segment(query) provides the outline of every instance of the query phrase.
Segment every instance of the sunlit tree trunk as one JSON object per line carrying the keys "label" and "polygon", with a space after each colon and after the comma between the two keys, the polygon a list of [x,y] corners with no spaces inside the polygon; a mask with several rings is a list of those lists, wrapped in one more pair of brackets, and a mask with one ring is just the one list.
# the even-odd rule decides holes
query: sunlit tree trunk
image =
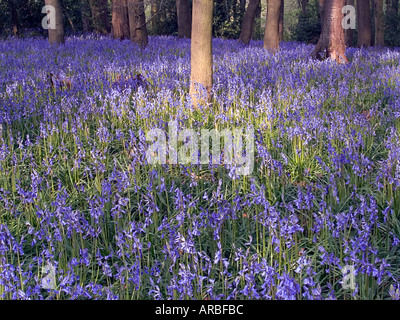
{"label": "sunlit tree trunk", "polygon": [[123,40],[124,39],[129,39],[130,37],[129,23],[128,10],[127,0],[113,0],[112,7],[112,16],[113,36],[114,38]]}
{"label": "sunlit tree trunk", "polygon": [[374,0],[375,16],[375,40],[374,42],[375,46],[384,46],[384,17],[383,4],[383,0]]}
{"label": "sunlit tree trunk", "polygon": [[260,0],[250,0],[250,1],[245,12],[242,26],[241,33],[239,37],[239,41],[247,45],[250,41],[253,33],[254,31],[256,14],[258,9],[260,5]]}
{"label": "sunlit tree trunk", "polygon": [[189,0],[176,0],[177,13],[178,25],[178,37],[181,38],[190,38],[191,36],[191,26],[192,22],[190,6]]}
{"label": "sunlit tree trunk", "polygon": [[322,28],[319,40],[313,53],[313,57],[320,59],[329,58],[340,63],[346,63],[347,59],[345,55],[345,38],[342,23],[343,15],[342,10],[347,0],[325,0],[323,9],[321,14],[322,18]]}
{"label": "sunlit tree trunk", "polygon": [[358,36],[357,47],[367,47],[371,46],[372,37],[372,33],[370,7],[370,0],[357,0],[357,22]]}
{"label": "sunlit tree trunk", "polygon": [[110,27],[109,15],[108,6],[107,0],[89,0],[90,7],[92,14],[92,18],[94,30],[97,33],[103,34],[107,34],[109,33],[111,28]]}
{"label": "sunlit tree trunk", "polygon": [[56,20],[55,25],[55,29],[49,28],[48,30],[49,38],[49,42],[52,44],[62,44],[65,42],[64,35],[63,17],[62,10],[59,0],[45,0],[45,5],[50,5],[54,7],[55,9],[55,18]]}
{"label": "sunlit tree trunk", "polygon": [[212,32],[213,10],[213,0],[193,0],[193,14],[192,29],[191,52],[191,68],[190,89],[189,93],[192,99],[193,104],[196,106],[206,101],[210,101],[213,78],[212,69]]}
{"label": "sunlit tree trunk", "polygon": [[145,9],[143,0],[127,0],[128,7],[128,11],[130,34],[130,39],[134,42],[138,44],[139,46],[143,47],[147,46],[148,42],[148,36],[147,32],[146,23]]}
{"label": "sunlit tree trunk", "polygon": [[265,30],[264,41],[264,48],[270,51],[276,52],[275,51],[279,50],[279,20],[281,4],[281,0],[267,0],[268,7],[267,8],[267,14]]}

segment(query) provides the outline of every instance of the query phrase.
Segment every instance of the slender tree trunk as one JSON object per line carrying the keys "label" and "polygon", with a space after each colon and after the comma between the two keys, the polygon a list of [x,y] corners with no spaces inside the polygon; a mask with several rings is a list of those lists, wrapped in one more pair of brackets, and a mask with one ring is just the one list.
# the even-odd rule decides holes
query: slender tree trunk
{"label": "slender tree trunk", "polygon": [[[345,38],[342,25],[343,14],[342,10],[347,0],[325,0],[322,14],[322,28],[319,40],[313,53],[313,57],[320,59],[329,58],[340,63],[346,63],[347,59],[345,55]],[[324,55],[321,57],[321,53]]]}
{"label": "slender tree trunk", "polygon": [[372,33],[370,7],[370,0],[357,0],[357,16],[358,34],[358,38],[357,47],[367,47],[371,46],[372,38]]}
{"label": "slender tree trunk", "polygon": [[88,1],[89,0],[81,0],[81,12],[82,28],[84,33],[88,33],[91,31],[90,20],[91,13],[90,11],[90,7]]}
{"label": "slender tree trunk", "polygon": [[59,0],[45,0],[45,5],[50,5],[54,7],[55,9],[55,29],[51,29],[51,28],[48,29],[49,37],[49,42],[52,44],[61,44],[65,43],[64,34],[63,18],[62,9]]}
{"label": "slender tree trunk", "polygon": [[279,17],[279,41],[281,41],[283,40],[284,24],[284,0],[281,0],[281,5]]}
{"label": "slender tree trunk", "polygon": [[191,36],[191,28],[192,20],[190,6],[189,0],[176,0],[177,13],[178,27],[178,37],[181,38],[190,38]]}
{"label": "slender tree trunk", "polygon": [[[350,28],[345,30],[345,37],[346,45],[347,47],[351,47],[353,46],[354,38],[354,29],[353,29]],[[347,0],[346,5],[350,5],[354,7],[355,3],[355,1],[353,0]]]}
{"label": "slender tree trunk", "polygon": [[385,45],[384,38],[384,17],[383,4],[383,0],[374,0],[375,12],[375,39],[374,44],[375,42],[375,46],[383,46]]}
{"label": "slender tree trunk", "polygon": [[110,31],[110,23],[109,18],[108,5],[107,0],[89,0],[90,7],[92,14],[92,18],[94,30],[97,33],[104,34],[108,34]]}
{"label": "slender tree trunk", "polygon": [[252,36],[255,25],[255,19],[257,11],[260,5],[260,0],[250,0],[250,1],[246,10],[244,16],[241,33],[239,37],[239,41],[247,45],[250,41]]}
{"label": "slender tree trunk", "polygon": [[144,48],[148,43],[148,36],[147,32],[146,23],[145,9],[143,0],[127,0],[129,21],[130,35],[131,40],[136,43],[140,46]]}
{"label": "slender tree trunk", "polygon": [[128,10],[127,0],[113,0],[112,7],[112,18],[113,36],[114,38],[123,40],[124,39],[129,39],[130,37],[129,21]]}
{"label": "slender tree trunk", "polygon": [[189,93],[195,107],[206,101],[210,101],[213,78],[212,69],[212,33],[213,11],[213,0],[193,0],[193,18],[192,29],[191,52],[191,68],[190,89]]}
{"label": "slender tree trunk", "polygon": [[267,15],[265,31],[264,40],[264,48],[268,50],[275,51],[279,50],[279,19],[281,4],[281,0],[267,0],[268,7],[267,10]]}
{"label": "slender tree trunk", "polygon": [[11,15],[13,34],[15,36],[17,36],[19,32],[19,19],[18,15],[17,6],[15,2],[15,0],[11,0],[9,1],[10,7]]}

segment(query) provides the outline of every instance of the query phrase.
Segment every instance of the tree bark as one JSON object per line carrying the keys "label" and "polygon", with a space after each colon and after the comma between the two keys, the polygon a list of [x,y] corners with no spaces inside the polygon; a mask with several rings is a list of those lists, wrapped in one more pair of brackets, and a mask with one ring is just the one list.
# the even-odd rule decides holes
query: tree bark
{"label": "tree bark", "polygon": [[192,99],[192,103],[196,107],[200,104],[211,100],[211,92],[213,79],[212,68],[212,33],[213,11],[213,0],[193,0],[193,16],[192,29],[191,52],[191,68],[190,89],[189,93]]}
{"label": "tree bark", "polygon": [[114,38],[123,40],[124,39],[129,39],[130,37],[129,21],[127,0],[113,0],[112,7],[112,18],[113,36]]}
{"label": "tree bark", "polygon": [[89,0],[90,7],[92,14],[92,18],[94,30],[96,33],[103,34],[108,34],[110,31],[110,24],[108,12],[108,7],[107,0]]}
{"label": "tree bark", "polygon": [[268,7],[267,8],[267,16],[265,29],[264,42],[264,48],[270,51],[276,52],[275,51],[279,50],[279,19],[281,4],[281,0],[267,0]]}
{"label": "tree bark", "polygon": [[178,27],[178,37],[181,38],[190,38],[191,36],[192,19],[191,16],[190,5],[189,0],[176,0],[177,13]]}
{"label": "tree bark", "polygon": [[55,17],[56,21],[55,25],[56,29],[48,29],[49,38],[49,42],[52,44],[61,44],[65,43],[64,32],[63,19],[62,8],[61,8],[59,0],[45,0],[45,5],[50,5],[54,7],[55,9]]}
{"label": "tree bark", "polygon": [[130,39],[135,43],[142,47],[146,47],[148,43],[148,37],[146,25],[145,9],[143,0],[127,0],[128,7],[128,11],[130,34]]}
{"label": "tree bark", "polygon": [[375,46],[382,46],[382,48],[385,44],[384,39],[384,17],[383,4],[383,0],[374,0],[375,12],[375,40],[374,42]]}
{"label": "tree bark", "polygon": [[357,18],[358,32],[358,36],[357,47],[367,47],[371,46],[372,36],[371,23],[370,4],[370,0],[357,0]]}
{"label": "tree bark", "polygon": [[325,0],[323,10],[321,15],[322,17],[322,26],[320,38],[313,53],[314,58],[322,59],[329,58],[340,63],[346,63],[347,59],[345,55],[345,38],[342,25],[343,14],[342,10],[347,0]]}
{"label": "tree bark", "polygon": [[[353,46],[354,38],[354,29],[353,29],[350,28],[345,30],[345,39],[346,45],[347,47],[351,47]],[[355,3],[355,1],[353,0],[347,0],[346,5],[350,5],[354,7]]]}
{"label": "tree bark", "polygon": [[260,0],[250,0],[250,1],[246,10],[244,16],[241,33],[239,37],[239,41],[247,45],[248,45],[251,39],[254,30],[255,24],[255,19],[258,8],[260,4]]}

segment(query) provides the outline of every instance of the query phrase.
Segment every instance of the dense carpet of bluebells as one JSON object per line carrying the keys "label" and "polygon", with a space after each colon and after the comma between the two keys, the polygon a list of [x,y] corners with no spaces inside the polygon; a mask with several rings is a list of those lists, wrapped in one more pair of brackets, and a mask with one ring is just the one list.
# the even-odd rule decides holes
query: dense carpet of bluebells
{"label": "dense carpet of bluebells", "polygon": [[[212,104],[195,109],[187,97],[190,71],[190,41],[167,37],[152,37],[146,49],[135,48],[131,42],[89,37],[69,38],[64,46],[52,49],[44,39],[6,40],[0,43],[0,296],[5,299],[400,299],[400,53],[398,49],[348,49],[349,64],[341,65],[327,61],[314,61],[309,57],[314,47],[298,43],[283,43],[281,51],[274,56],[263,50],[261,41],[242,48],[236,41],[214,40],[214,96]],[[238,176],[229,167],[213,165],[149,165],[144,154],[148,146],[145,135],[152,128],[167,129],[168,121],[174,119],[184,128],[253,128],[255,141],[255,169],[250,176]],[[342,288],[344,266],[354,266],[355,288]],[[55,282],[48,277],[55,273]]]}

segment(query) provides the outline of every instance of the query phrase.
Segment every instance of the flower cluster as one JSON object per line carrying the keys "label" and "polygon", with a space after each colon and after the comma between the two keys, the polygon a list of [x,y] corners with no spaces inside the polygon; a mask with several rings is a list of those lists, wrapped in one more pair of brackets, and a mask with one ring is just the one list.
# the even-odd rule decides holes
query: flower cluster
{"label": "flower cluster", "polygon": [[[344,65],[310,59],[313,46],[296,43],[283,43],[281,51],[274,55],[263,50],[260,41],[244,47],[231,40],[214,39],[214,83],[212,104],[194,108],[188,96],[190,73],[190,40],[179,40],[173,37],[152,37],[146,49],[135,48],[130,41],[116,41],[105,37],[94,39],[90,37],[69,37],[64,46],[52,47],[40,39],[11,39],[0,42],[0,258],[0,297],[6,299],[385,299],[399,299],[400,251],[400,50],[348,49],[349,64]],[[236,176],[224,165],[204,165],[148,164],[146,157],[148,143],[145,133],[156,127],[167,131],[168,121],[177,120],[178,128],[211,129],[254,128],[255,151],[254,170],[250,176]],[[354,288],[343,287],[345,266],[351,266]]]}

